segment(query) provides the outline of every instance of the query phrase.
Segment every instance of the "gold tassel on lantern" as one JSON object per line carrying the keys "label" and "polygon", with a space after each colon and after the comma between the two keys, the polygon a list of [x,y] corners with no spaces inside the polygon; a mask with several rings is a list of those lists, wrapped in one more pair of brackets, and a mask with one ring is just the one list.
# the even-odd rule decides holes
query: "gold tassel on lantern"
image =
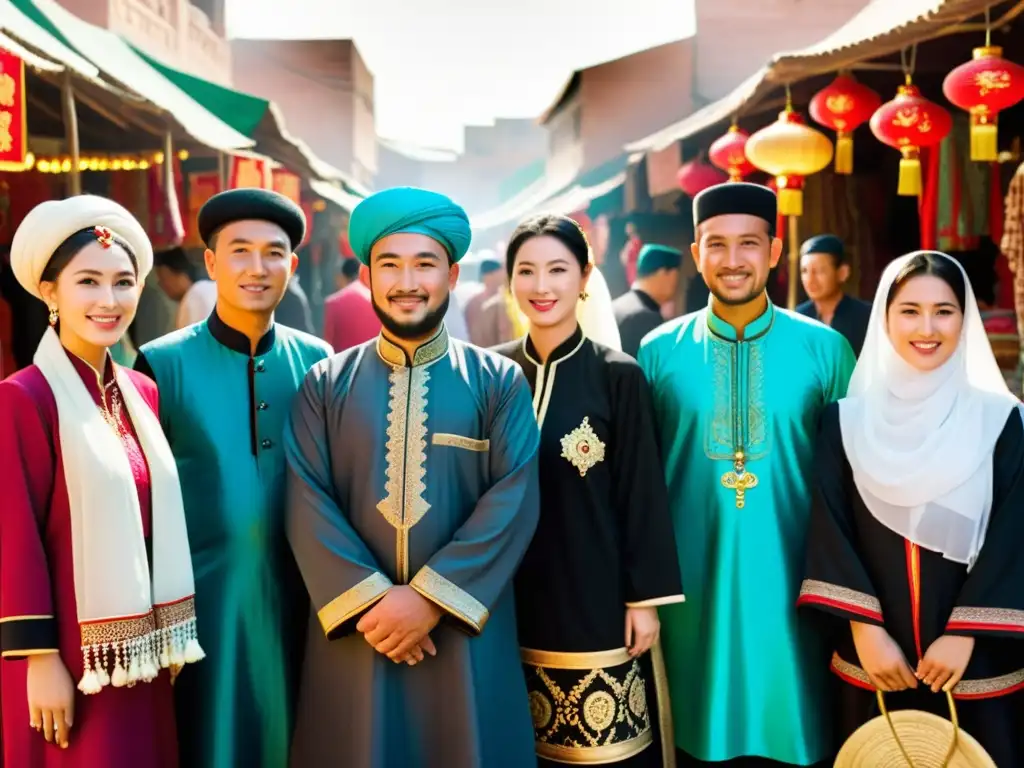
{"label": "gold tassel on lantern", "polygon": [[903,147],[901,151],[903,156],[900,161],[898,187],[898,196],[920,196],[922,189],[922,172],[919,157],[919,151],[917,147]]}
{"label": "gold tassel on lantern", "polygon": [[780,176],[776,178],[778,206],[778,214],[785,216],[803,216],[803,208],[802,177],[796,176]]}
{"label": "gold tassel on lantern", "polygon": [[971,114],[970,135],[970,156],[972,161],[989,162],[995,162],[998,158],[998,138],[997,119],[995,115],[990,116],[976,112]]}
{"label": "gold tassel on lantern", "polygon": [[834,167],[835,173],[845,175],[853,174],[853,151],[854,147],[852,134],[843,131],[838,131],[835,152],[835,162]]}

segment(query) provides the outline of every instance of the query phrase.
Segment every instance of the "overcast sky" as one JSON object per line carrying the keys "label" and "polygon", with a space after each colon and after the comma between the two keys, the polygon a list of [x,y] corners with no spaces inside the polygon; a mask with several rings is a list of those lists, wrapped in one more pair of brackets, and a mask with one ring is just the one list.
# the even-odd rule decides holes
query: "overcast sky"
{"label": "overcast sky", "polygon": [[380,135],[425,146],[461,149],[461,125],[486,124],[495,117],[534,117],[545,109],[573,70],[692,35],[694,26],[692,0],[382,0],[231,0],[227,4],[228,34],[233,37],[286,38],[354,38],[375,79],[377,131]]}

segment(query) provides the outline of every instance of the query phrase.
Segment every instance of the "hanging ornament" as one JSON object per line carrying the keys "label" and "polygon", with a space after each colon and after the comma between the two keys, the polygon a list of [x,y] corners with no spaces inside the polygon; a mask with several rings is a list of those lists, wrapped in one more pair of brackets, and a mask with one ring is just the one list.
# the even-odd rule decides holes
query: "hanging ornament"
{"label": "hanging ornament", "polygon": [[1019,103],[1024,97],[1024,67],[1002,58],[1002,47],[987,45],[973,49],[973,60],[961,64],[946,76],[943,85],[943,92],[949,102],[970,113],[970,158],[975,161],[996,161],[998,156],[997,113]]}
{"label": "hanging ornament", "polygon": [[677,174],[677,179],[680,189],[688,196],[692,198],[708,187],[727,181],[728,179],[721,171],[698,158],[688,162],[681,166]]}
{"label": "hanging ornament", "polygon": [[899,87],[896,97],[879,108],[870,118],[870,128],[877,139],[901,152],[898,192],[900,196],[919,196],[922,188],[921,166],[919,156],[920,148],[938,145],[950,132],[953,120],[947,110],[922,96],[907,73],[905,84]]}
{"label": "hanging ornament", "polygon": [[750,135],[738,127],[734,122],[727,133],[711,144],[708,154],[711,163],[728,174],[730,181],[739,181],[756,170],[745,155],[745,147]]}
{"label": "hanging ornament", "polygon": [[850,174],[853,170],[853,131],[868,120],[881,103],[881,98],[875,91],[860,83],[849,74],[840,73],[831,84],[816,94],[811,100],[809,106],[809,114],[814,121],[837,132],[835,152],[835,173],[840,174]]}
{"label": "hanging ornament", "polygon": [[787,103],[785,110],[779,114],[777,121],[750,136],[745,147],[746,156],[754,166],[774,176],[778,186],[779,214],[789,216],[802,216],[802,190],[804,177],[819,172],[831,162],[833,155],[832,142],[821,132],[804,124],[803,118]]}

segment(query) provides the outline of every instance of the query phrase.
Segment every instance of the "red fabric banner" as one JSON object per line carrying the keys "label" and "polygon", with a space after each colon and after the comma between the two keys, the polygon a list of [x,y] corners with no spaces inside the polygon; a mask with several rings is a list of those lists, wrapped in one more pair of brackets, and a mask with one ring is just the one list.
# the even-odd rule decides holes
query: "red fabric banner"
{"label": "red fabric banner", "polygon": [[28,138],[24,62],[18,57],[4,49],[0,49],[0,170],[17,171],[25,170]]}

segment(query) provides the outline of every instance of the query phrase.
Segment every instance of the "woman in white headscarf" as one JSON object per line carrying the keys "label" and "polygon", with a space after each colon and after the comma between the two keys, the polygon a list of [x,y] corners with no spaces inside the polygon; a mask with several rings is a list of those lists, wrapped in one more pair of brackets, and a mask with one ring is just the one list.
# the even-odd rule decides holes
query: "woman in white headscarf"
{"label": "woman in white headscarf", "polygon": [[141,287],[153,264],[152,247],[140,224],[120,205],[100,197],[79,196],[33,208],[15,234],[10,263],[21,286],[48,305],[50,324],[29,367],[0,382],[0,669],[3,765],[21,768],[177,768],[177,746],[171,678],[184,664],[202,659],[195,628],[191,560],[176,466],[158,420],[156,386],[144,376],[113,363],[109,350],[122,338],[135,315]]}
{"label": "woman in white headscarf", "polygon": [[963,727],[980,741],[999,766],[1024,766],[1019,719],[1024,676],[1024,464],[1024,430],[1017,400],[1009,391],[994,359],[966,273],[954,259],[936,252],[915,252],[894,261],[885,270],[876,295],[865,344],[849,386],[848,397],[824,411],[815,461],[819,485],[808,545],[808,567],[799,602],[841,618],[831,668],[846,684],[841,686],[839,736],[846,737],[878,713],[875,690],[885,691],[889,709],[917,709],[948,715],[945,691],[953,691]]}

